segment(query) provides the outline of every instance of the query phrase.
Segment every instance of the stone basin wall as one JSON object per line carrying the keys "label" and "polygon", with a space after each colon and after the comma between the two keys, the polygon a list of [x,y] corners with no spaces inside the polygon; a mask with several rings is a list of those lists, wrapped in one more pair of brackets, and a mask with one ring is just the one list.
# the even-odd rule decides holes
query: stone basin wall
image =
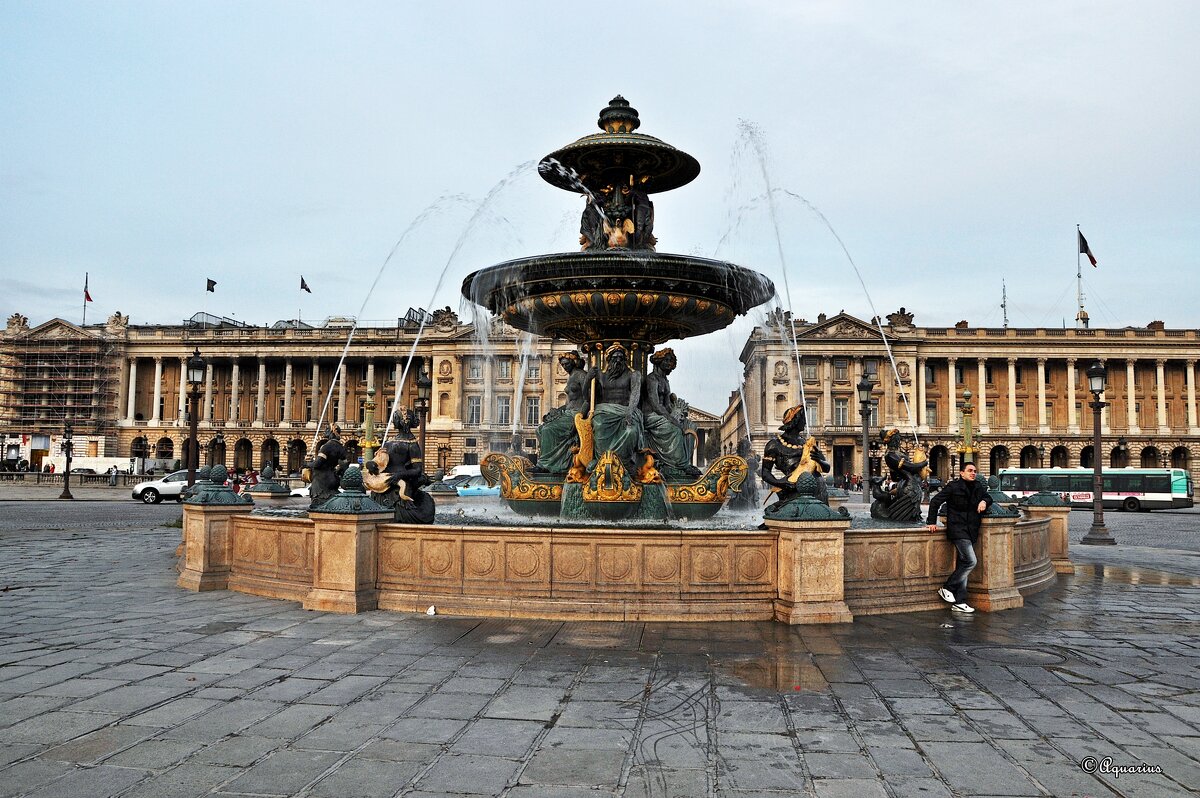
{"label": "stone basin wall", "polygon": [[[313,512],[308,519],[252,515],[249,506],[217,508],[185,505],[183,561],[178,585],[193,590],[231,589],[256,595],[300,601],[306,608],[338,612],[358,612],[378,608],[419,613],[432,605],[438,612],[474,616],[590,620],[778,620],[788,624],[842,622],[864,615],[945,608],[935,592],[953,567],[954,552],[941,531],[930,533],[924,527],[849,529],[849,520],[769,522],[769,530],[539,528],[391,524],[389,515],[338,515]],[[1023,595],[1053,583],[1057,564],[1067,562],[1064,542],[1050,535],[1056,523],[1065,528],[1065,518],[986,518],[978,551],[981,563],[972,575],[969,601],[984,612],[1021,606]]]}

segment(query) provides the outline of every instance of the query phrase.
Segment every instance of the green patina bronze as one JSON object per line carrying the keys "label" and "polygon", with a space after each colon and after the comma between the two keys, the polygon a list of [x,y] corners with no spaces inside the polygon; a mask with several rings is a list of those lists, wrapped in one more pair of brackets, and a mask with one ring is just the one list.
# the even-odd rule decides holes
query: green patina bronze
{"label": "green patina bronze", "polygon": [[193,487],[193,493],[185,500],[184,504],[199,505],[253,505],[253,500],[249,495],[236,493],[224,483],[228,480],[228,469],[223,465],[217,465],[210,468],[208,484],[197,482]]}
{"label": "green patina bronze", "polygon": [[356,467],[347,467],[340,481],[341,492],[309,512],[352,515],[379,513],[391,514],[391,510],[377,503],[365,493],[361,470]]}
{"label": "green patina bronze", "polygon": [[784,521],[800,521],[845,520],[849,519],[849,512],[843,507],[834,510],[818,498],[818,479],[813,473],[802,473],[795,483],[796,495],[787,501],[769,505],[764,512],[765,519]]}

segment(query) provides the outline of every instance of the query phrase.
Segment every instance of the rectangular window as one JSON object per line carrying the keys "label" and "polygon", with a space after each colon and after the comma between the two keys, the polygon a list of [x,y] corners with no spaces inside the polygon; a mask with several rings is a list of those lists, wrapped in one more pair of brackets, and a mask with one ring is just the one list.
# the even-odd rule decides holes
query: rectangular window
{"label": "rectangular window", "polygon": [[813,398],[807,398],[805,402],[806,419],[808,424],[808,428],[812,428],[812,426],[820,424],[819,409],[819,403],[817,399]]}
{"label": "rectangular window", "polygon": [[498,396],[496,399],[496,423],[500,425],[507,425],[511,423],[511,397],[507,396]]}
{"label": "rectangular window", "polygon": [[1015,418],[1010,422],[1022,427],[1025,422],[1025,413],[1024,402],[1019,401],[1015,403]]}
{"label": "rectangular window", "polygon": [[807,382],[814,382],[818,380],[817,361],[812,358],[805,358],[803,362],[803,380]]}
{"label": "rectangular window", "polygon": [[1045,403],[1045,413],[1048,425],[1053,425],[1054,421],[1053,408],[1053,403],[1049,401]]}
{"label": "rectangular window", "polygon": [[525,438],[524,441],[524,448],[528,451],[535,451],[537,447],[538,443],[537,438]]}
{"label": "rectangular window", "polygon": [[846,381],[848,378],[848,361],[844,359],[834,359],[834,379],[837,381]]}
{"label": "rectangular window", "polygon": [[836,426],[847,426],[849,423],[849,417],[848,410],[849,400],[844,398],[834,398],[834,415],[833,424]]}
{"label": "rectangular window", "polygon": [[955,382],[959,385],[963,384],[963,367],[956,364],[955,369]]}
{"label": "rectangular window", "polygon": [[985,380],[987,384],[994,384],[994,379],[992,367],[989,363],[988,365],[985,365]]}
{"label": "rectangular window", "polygon": [[463,456],[463,465],[477,465],[479,462],[477,452],[465,452]]}
{"label": "rectangular window", "polygon": [[541,421],[540,405],[541,397],[537,396],[529,396],[525,398],[525,424],[528,426],[537,426]]}
{"label": "rectangular window", "polygon": [[497,373],[497,378],[500,379],[507,380],[512,378],[512,363],[511,359],[505,358],[501,358],[496,361]]}
{"label": "rectangular window", "polygon": [[995,425],[995,403],[988,403],[986,406],[986,423],[989,427],[989,428]]}
{"label": "rectangular window", "polygon": [[464,438],[464,444],[466,448],[475,448],[477,445],[477,438],[472,437]]}
{"label": "rectangular window", "polygon": [[1024,384],[1022,369],[1021,365],[1014,365],[1014,380],[1016,384]]}
{"label": "rectangular window", "polygon": [[285,408],[285,399],[281,396],[278,400],[278,404],[277,408],[278,412],[275,420],[283,422],[288,422],[290,419],[285,418],[284,412]]}
{"label": "rectangular window", "polygon": [[311,398],[306,398],[304,403],[305,411],[304,421],[309,422],[314,421],[313,414],[313,402]]}
{"label": "rectangular window", "polygon": [[472,426],[478,426],[481,422],[481,397],[477,396],[467,396],[467,417],[465,423]]}
{"label": "rectangular window", "polygon": [[928,387],[936,384],[936,376],[935,369],[931,366],[927,365],[925,368],[925,382]]}
{"label": "rectangular window", "polygon": [[480,362],[477,358],[473,358],[469,361],[468,368],[468,379],[474,380],[478,380],[482,379],[482,366]]}
{"label": "rectangular window", "polygon": [[925,409],[925,420],[927,425],[931,427],[935,427],[938,425],[937,416],[937,404],[934,402],[927,402]]}
{"label": "rectangular window", "polygon": [[875,359],[864,359],[863,364],[863,370],[866,375],[872,378],[873,382],[876,378],[878,373],[878,361]]}
{"label": "rectangular window", "polygon": [[869,426],[874,427],[879,427],[879,402],[875,401],[870,404]]}
{"label": "rectangular window", "polygon": [[327,420],[335,420],[340,419],[339,411],[340,407],[340,399],[333,399],[330,406],[330,412]]}
{"label": "rectangular window", "polygon": [[358,412],[357,422],[361,424],[366,422],[366,399],[359,399]]}
{"label": "rectangular window", "polygon": [[540,363],[533,361],[529,361],[527,365],[527,381],[540,381]]}

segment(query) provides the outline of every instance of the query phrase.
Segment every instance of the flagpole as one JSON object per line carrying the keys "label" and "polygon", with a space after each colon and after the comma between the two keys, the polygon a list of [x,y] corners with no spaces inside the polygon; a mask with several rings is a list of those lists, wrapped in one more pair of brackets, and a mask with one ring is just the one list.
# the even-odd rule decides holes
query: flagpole
{"label": "flagpole", "polygon": [[1077,268],[1077,301],[1078,309],[1076,321],[1076,326],[1079,327],[1081,323],[1082,313],[1084,309],[1083,302],[1082,288],[1081,255],[1080,239],[1081,235],[1079,223],[1077,225],[1077,238],[1076,242]]}
{"label": "flagpole", "polygon": [[88,273],[85,271],[85,290],[84,294],[82,318],[81,326],[86,326],[86,314],[88,291]]}

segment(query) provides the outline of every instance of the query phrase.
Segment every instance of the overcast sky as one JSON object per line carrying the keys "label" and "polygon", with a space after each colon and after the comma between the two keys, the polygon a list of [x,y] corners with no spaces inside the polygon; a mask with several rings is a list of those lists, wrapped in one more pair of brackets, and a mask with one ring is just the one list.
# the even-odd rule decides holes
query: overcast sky
{"label": "overcast sky", "polygon": [[[696,156],[702,175],[686,188],[655,196],[659,249],[729,259],[769,275],[798,317],[845,311],[869,319],[873,308],[836,237],[845,243],[879,314],[906,306],[920,325],[1001,325],[1001,282],[1007,285],[1010,326],[1071,324],[1076,310],[1076,224],[1080,224],[1100,265],[1084,272],[1085,304],[1096,326],[1198,326],[1196,255],[1200,250],[1200,4],[1193,2],[678,2],[617,5],[591,3],[7,2],[0,4],[0,315],[22,312],[35,324],[56,316],[80,322],[85,271],[90,277],[89,323],[120,309],[135,323],[175,323],[201,309],[261,325],[296,316],[393,319],[412,307],[458,307],[461,280],[473,270],[512,257],[575,248],[581,201],[539,180],[529,163],[595,129],[596,113],[620,92],[641,112],[642,129]],[[740,372],[736,359],[755,314],[730,330],[681,345],[675,389],[698,406],[719,413]],[[315,294],[298,291],[302,274]]]}

